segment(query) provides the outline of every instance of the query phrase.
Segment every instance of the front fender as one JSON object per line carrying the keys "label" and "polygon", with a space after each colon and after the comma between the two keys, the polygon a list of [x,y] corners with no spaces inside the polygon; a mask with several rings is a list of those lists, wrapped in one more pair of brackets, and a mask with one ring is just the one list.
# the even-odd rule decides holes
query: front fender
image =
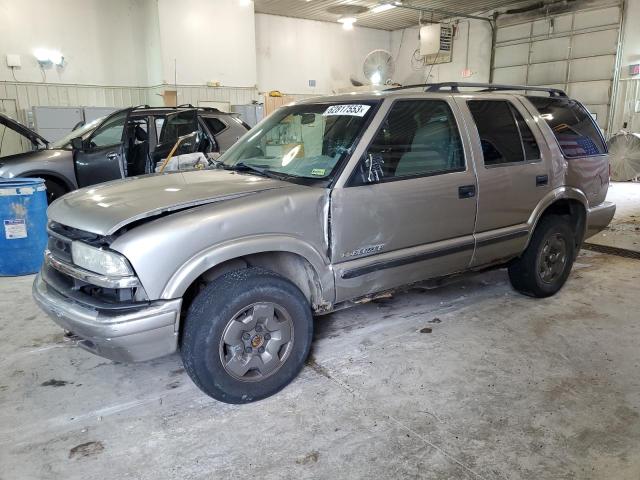
{"label": "front fender", "polygon": [[40,177],[45,176],[57,179],[62,183],[70,190],[78,189],[75,177],[75,173],[72,155],[71,151],[59,150],[38,150],[40,151],[27,152],[3,158],[0,161],[4,165],[0,176],[9,178],[16,177]]}
{"label": "front fender", "polygon": [[164,288],[161,295],[161,299],[172,299],[181,297],[195,280],[209,269],[226,261],[253,254],[275,251],[296,254],[307,260],[314,269],[320,282],[324,299],[331,301],[334,297],[333,275],[330,266],[323,256],[311,245],[293,236],[283,235],[266,234],[249,237],[233,239],[212,246],[196,254],[179,268],[169,279]]}

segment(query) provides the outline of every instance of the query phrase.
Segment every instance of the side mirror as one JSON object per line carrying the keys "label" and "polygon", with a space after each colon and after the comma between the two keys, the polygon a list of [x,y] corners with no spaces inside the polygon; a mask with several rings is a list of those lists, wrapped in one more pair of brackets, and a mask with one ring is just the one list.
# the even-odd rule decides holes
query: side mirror
{"label": "side mirror", "polygon": [[84,150],[84,143],[82,137],[76,137],[72,139],[71,140],[71,145],[74,150]]}

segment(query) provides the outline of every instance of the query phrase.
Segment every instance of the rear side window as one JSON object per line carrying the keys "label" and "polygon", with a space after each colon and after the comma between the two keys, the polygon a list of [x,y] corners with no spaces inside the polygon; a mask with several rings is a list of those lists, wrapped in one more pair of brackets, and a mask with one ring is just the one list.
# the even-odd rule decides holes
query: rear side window
{"label": "rear side window", "polygon": [[[175,143],[179,137],[198,131],[197,112],[194,110],[188,110],[168,115],[162,125],[159,138],[160,144]],[[158,121],[156,119],[156,125],[158,125]]]}
{"label": "rear side window", "polygon": [[531,96],[527,99],[535,106],[552,130],[557,139],[563,154],[567,157],[577,157],[597,155],[606,153],[606,147],[598,128],[588,111],[576,101],[566,98],[552,98]]}
{"label": "rear side window", "polygon": [[540,158],[540,151],[533,134],[520,114],[508,101],[494,100],[468,100],[468,106],[475,121],[480,138],[483,152],[485,166],[492,166],[504,164],[510,164],[536,160]]}
{"label": "rear side window", "polygon": [[227,125],[218,118],[212,118],[202,117],[209,129],[213,135],[216,135],[227,128]]}

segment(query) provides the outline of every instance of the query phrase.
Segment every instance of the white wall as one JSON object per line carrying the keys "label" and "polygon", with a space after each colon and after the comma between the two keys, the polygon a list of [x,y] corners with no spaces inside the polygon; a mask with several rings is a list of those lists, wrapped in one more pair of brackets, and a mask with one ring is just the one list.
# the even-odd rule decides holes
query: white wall
{"label": "white wall", "polygon": [[223,85],[239,87],[251,87],[256,85],[255,30],[253,4],[242,6],[238,0],[158,0],[158,8],[162,58],[162,83],[174,84],[174,58],[177,63],[177,83],[187,85],[204,85],[208,81],[219,82]]}
{"label": "white wall", "polygon": [[[488,82],[490,69],[491,45],[492,32],[488,22],[477,20],[463,20],[459,21],[457,30],[453,43],[453,49],[452,62],[425,66],[413,69],[411,59],[415,51],[419,46],[419,28],[415,27],[392,32],[392,45],[391,50],[396,59],[396,70],[395,81],[404,84],[430,82],[462,81],[477,82]],[[465,67],[469,68],[473,74],[469,77],[463,78],[461,73]],[[467,34],[469,34],[469,49],[467,57]]]}
{"label": "white wall", "polygon": [[150,57],[148,61],[140,62],[140,54],[145,55],[146,48],[154,46],[150,39],[154,37],[153,32],[146,28],[149,11],[153,11],[155,0],[59,0],[55,1],[39,0],[0,0],[0,80],[14,81],[11,71],[6,65],[5,57],[6,53],[21,54],[22,67],[14,71],[16,79],[21,82],[42,82],[44,78],[33,54],[35,48],[59,49],[65,57],[66,65],[63,69],[52,67],[45,69],[47,83],[145,86],[150,79],[149,64],[155,61]]}
{"label": "white wall", "polygon": [[[391,46],[391,34],[387,31],[356,27],[349,31],[344,30],[340,24],[261,14],[256,14],[256,40],[258,87],[261,91],[277,90],[293,94],[328,94],[336,89],[351,86],[350,76],[364,81],[362,65],[367,54],[374,49],[382,49],[389,50]],[[316,80],[316,88],[309,87],[309,80]]]}

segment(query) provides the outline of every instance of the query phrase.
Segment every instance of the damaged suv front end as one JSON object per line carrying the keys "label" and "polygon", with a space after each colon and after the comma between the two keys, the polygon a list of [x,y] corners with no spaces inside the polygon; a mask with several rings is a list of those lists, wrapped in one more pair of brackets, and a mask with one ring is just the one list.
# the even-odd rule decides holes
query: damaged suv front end
{"label": "damaged suv front end", "polygon": [[[199,240],[188,229],[195,225],[203,227],[202,218],[189,217],[184,227],[168,227],[174,234],[160,233],[168,224],[192,212],[197,211],[212,218],[212,204],[243,199],[287,184],[274,180],[220,170],[200,172],[179,172],[150,177],[138,182],[129,181],[113,182],[73,192],[55,202],[49,208],[48,243],[44,264],[34,283],[33,295],[37,303],[59,326],[72,333],[80,346],[103,357],[122,362],[142,361],[172,353],[176,350],[182,303],[182,296],[163,297],[164,285],[184,259],[194,255],[189,249],[190,243]],[[173,241],[183,245],[183,249],[167,248],[166,243]],[[211,236],[200,239],[210,242]]]}
{"label": "damaged suv front end", "polygon": [[33,285],[33,296],[40,307],[51,316],[58,325],[75,335],[80,346],[94,353],[116,361],[141,361],[172,353],[177,347],[177,327],[179,323],[181,299],[150,301],[139,280],[128,261],[120,254],[109,249],[109,243],[107,238],[61,225],[51,221],[48,227],[49,239],[44,264]]}

